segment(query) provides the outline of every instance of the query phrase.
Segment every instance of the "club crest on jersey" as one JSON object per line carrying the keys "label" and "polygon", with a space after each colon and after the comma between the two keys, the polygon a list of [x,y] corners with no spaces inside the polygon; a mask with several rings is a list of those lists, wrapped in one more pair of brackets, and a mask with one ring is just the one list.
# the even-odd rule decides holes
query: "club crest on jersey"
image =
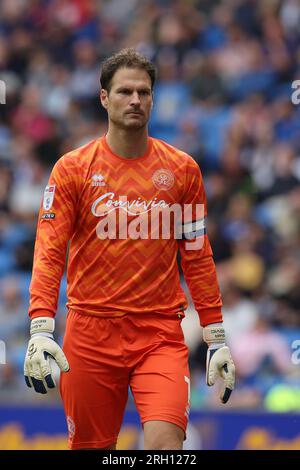
{"label": "club crest on jersey", "polygon": [[103,175],[99,173],[100,174],[94,174],[91,179],[92,181],[91,186],[105,186],[106,184],[105,180],[104,182],[104,177]]}
{"label": "club crest on jersey", "polygon": [[52,206],[54,199],[55,189],[55,185],[49,185],[48,187],[47,185],[44,192],[43,207],[45,210],[49,210]]}
{"label": "club crest on jersey", "polygon": [[158,169],[152,176],[152,181],[154,185],[157,189],[166,191],[172,188],[174,184],[174,176],[172,172],[170,170],[166,169]]}

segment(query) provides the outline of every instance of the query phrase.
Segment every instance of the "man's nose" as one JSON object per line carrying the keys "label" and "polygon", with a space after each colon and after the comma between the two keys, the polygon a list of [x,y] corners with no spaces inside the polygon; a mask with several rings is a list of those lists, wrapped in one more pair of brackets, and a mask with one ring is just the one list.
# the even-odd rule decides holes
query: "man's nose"
{"label": "man's nose", "polygon": [[131,103],[133,105],[139,105],[140,103],[140,97],[138,93],[139,92],[133,92],[131,96],[130,104]]}

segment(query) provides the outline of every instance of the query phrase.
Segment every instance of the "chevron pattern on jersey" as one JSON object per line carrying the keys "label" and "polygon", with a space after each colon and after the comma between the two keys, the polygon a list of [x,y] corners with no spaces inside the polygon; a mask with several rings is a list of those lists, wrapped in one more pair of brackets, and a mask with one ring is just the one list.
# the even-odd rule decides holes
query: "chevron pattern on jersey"
{"label": "chevron pattern on jersey", "polygon": [[[150,138],[147,153],[140,158],[128,159],[115,155],[109,148],[104,136],[60,157],[53,169],[47,185],[55,185],[55,193],[51,209],[45,211],[42,202],[39,215],[33,272],[30,290],[31,296],[29,313],[31,317],[38,316],[41,310],[48,311],[50,315],[55,315],[60,281],[65,267],[67,246],[70,240],[68,263],[68,305],[71,309],[100,316],[139,312],[160,312],[173,316],[188,304],[181,288],[176,258],[180,247],[183,268],[196,306],[201,317],[200,310],[215,311],[215,317],[221,321],[221,300],[210,245],[206,235],[202,250],[186,251],[185,242],[172,239],[151,239],[150,224],[148,239],[99,238],[100,222],[105,223],[102,208],[112,209],[118,226],[120,211],[125,211],[113,205],[125,200],[134,207],[144,208],[151,207],[151,202],[169,205],[206,204],[201,174],[197,164],[189,155],[159,140]],[[54,214],[51,218],[41,218],[47,212]],[[129,216],[126,223],[136,220],[134,216]],[[152,215],[150,209],[146,217]]]}

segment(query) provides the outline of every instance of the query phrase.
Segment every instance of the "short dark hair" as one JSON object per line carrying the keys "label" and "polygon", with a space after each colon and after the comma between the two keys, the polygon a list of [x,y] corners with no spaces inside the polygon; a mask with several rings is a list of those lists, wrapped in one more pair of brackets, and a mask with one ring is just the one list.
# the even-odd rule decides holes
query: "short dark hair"
{"label": "short dark hair", "polygon": [[156,69],[153,63],[144,56],[132,48],[126,48],[114,54],[104,61],[102,64],[100,80],[101,88],[107,90],[109,93],[111,86],[111,81],[114,75],[118,69],[123,68],[136,68],[144,70],[147,72],[151,80],[151,89],[153,89],[156,78]]}

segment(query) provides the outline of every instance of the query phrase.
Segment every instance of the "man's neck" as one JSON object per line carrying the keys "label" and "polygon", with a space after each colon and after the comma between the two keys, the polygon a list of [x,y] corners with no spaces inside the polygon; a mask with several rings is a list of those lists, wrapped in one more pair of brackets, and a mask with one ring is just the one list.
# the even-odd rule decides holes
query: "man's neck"
{"label": "man's neck", "polygon": [[122,129],[114,129],[110,127],[107,133],[106,138],[107,143],[112,151],[119,156],[126,158],[134,158],[142,156],[146,153],[148,145],[148,134],[147,127],[139,130],[133,130],[129,131]]}

